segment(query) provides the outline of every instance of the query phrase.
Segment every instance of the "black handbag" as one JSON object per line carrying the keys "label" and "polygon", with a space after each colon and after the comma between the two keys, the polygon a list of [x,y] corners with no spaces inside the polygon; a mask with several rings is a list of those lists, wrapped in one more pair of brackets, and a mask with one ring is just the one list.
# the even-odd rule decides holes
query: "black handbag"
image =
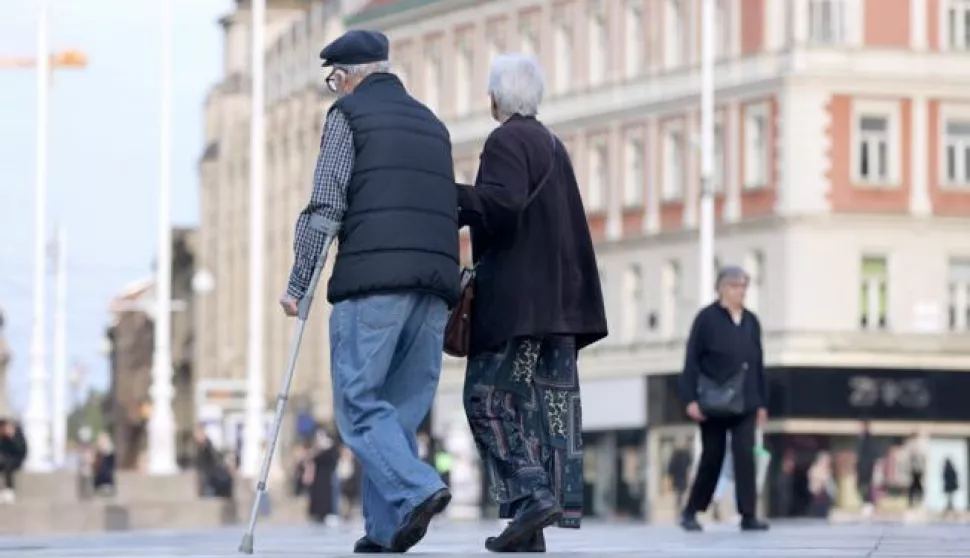
{"label": "black handbag", "polygon": [[745,410],[745,395],[744,391],[747,372],[747,364],[743,364],[739,371],[721,383],[710,377],[703,374],[699,374],[697,389],[697,401],[701,411],[706,417],[730,417],[742,415]]}

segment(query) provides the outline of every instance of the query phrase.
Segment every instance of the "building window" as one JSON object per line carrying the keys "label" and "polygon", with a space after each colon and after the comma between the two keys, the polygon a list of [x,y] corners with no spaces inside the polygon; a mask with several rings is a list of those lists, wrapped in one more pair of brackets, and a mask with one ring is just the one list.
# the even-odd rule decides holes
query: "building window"
{"label": "building window", "polygon": [[857,120],[858,145],[857,162],[856,166],[859,181],[867,183],[886,183],[891,181],[890,162],[890,126],[889,117],[885,115],[863,114]]}
{"label": "building window", "polygon": [[712,180],[712,188],[715,193],[723,192],[724,188],[724,179],[726,172],[726,163],[724,139],[725,134],[723,125],[717,122],[714,129],[713,138],[714,166]]}
{"label": "building window", "polygon": [[586,202],[587,209],[591,211],[599,211],[605,208],[605,192],[608,182],[608,158],[606,142],[594,140],[591,144],[589,152],[589,164],[590,176]]}
{"label": "building window", "polygon": [[633,264],[625,271],[623,283],[623,323],[621,335],[625,342],[629,342],[635,339],[641,333],[642,323],[641,319],[642,311],[642,278],[641,267],[637,264]]}
{"label": "building window", "polygon": [[888,287],[888,269],[886,257],[867,256],[863,258],[861,265],[860,318],[860,325],[862,329],[867,330],[887,329]]}
{"label": "building window", "polygon": [[624,206],[632,207],[640,205],[643,199],[644,155],[644,146],[643,141],[639,138],[630,138],[626,141],[625,152]]}
{"label": "building window", "polygon": [[625,73],[626,78],[633,78],[641,74],[644,63],[644,52],[645,40],[643,12],[643,0],[628,0],[624,17]]}
{"label": "building window", "polygon": [[768,110],[766,104],[749,105],[745,108],[744,129],[744,188],[753,189],[764,187],[767,183],[768,160]]}
{"label": "building window", "polygon": [[572,33],[567,21],[561,21],[556,26],[554,35],[555,51],[555,89],[556,93],[561,94],[565,93],[569,90],[572,80],[573,49],[572,40]]}
{"label": "building window", "polygon": [[764,281],[764,255],[759,251],[753,251],[746,256],[744,264],[744,268],[749,276],[749,284],[746,299],[746,307],[756,313],[763,307],[762,300],[764,293],[763,287]]}
{"label": "building window", "polygon": [[456,107],[457,116],[463,116],[468,114],[471,109],[471,85],[474,81],[473,70],[472,49],[468,37],[462,37],[458,42],[457,48],[456,65],[456,71],[457,79],[455,83]]}
{"label": "building window", "polygon": [[426,48],[425,79],[423,97],[428,108],[437,114],[440,107],[439,105],[442,86],[442,69],[441,50],[437,43],[429,43]]}
{"label": "building window", "polygon": [[601,0],[591,0],[589,6],[589,53],[590,85],[596,86],[602,84],[606,79],[609,62],[606,19]]}
{"label": "building window", "polygon": [[945,175],[947,184],[958,186],[970,186],[970,120],[947,120],[945,127],[945,144],[946,148],[945,155]]}
{"label": "building window", "polygon": [[949,0],[948,17],[949,47],[953,50],[966,50],[970,49],[970,0]]}
{"label": "building window", "polygon": [[538,58],[540,53],[538,33],[533,24],[532,21],[526,20],[522,25],[520,29],[521,45],[522,52],[534,56]]}
{"label": "building window", "polygon": [[845,9],[844,0],[811,0],[809,7],[809,39],[810,43],[829,45],[840,44],[844,41],[845,15]]}
{"label": "building window", "polygon": [[970,331],[970,258],[961,258],[959,259],[951,259],[949,265],[949,299],[948,303],[949,317],[949,329],[953,331],[964,332]]}
{"label": "building window", "polygon": [[664,59],[666,68],[676,68],[684,63],[684,54],[685,38],[687,34],[683,0],[666,0],[664,14],[665,23],[664,30]]}
{"label": "building window", "polygon": [[664,134],[664,147],[662,197],[664,201],[668,201],[680,199],[683,193],[685,164],[683,133],[680,129],[669,129]]}
{"label": "building window", "polygon": [[717,0],[716,9],[716,21],[715,30],[716,36],[714,45],[716,58],[728,58],[732,56],[733,49],[732,46],[733,34],[731,33],[733,18],[732,20],[731,4],[730,0]]}
{"label": "building window", "polygon": [[662,335],[666,338],[673,338],[679,331],[680,316],[678,311],[681,297],[681,272],[679,264],[675,261],[668,261],[663,265],[661,280],[662,289],[661,310]]}

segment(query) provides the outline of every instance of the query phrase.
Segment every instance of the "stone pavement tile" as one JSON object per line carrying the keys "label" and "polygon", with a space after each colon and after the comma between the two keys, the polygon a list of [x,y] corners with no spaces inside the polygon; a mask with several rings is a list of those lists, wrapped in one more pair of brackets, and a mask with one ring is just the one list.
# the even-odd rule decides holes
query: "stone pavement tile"
{"label": "stone pavement tile", "polygon": [[[591,522],[580,531],[552,530],[548,532],[549,557],[740,558],[889,558],[899,556],[914,558],[970,556],[970,535],[960,526],[939,527],[792,525],[779,524],[769,533],[740,533],[734,528],[717,526],[701,534],[685,533],[673,527],[595,524]],[[235,552],[243,530],[239,528],[197,532],[135,532],[71,537],[20,537],[0,538],[0,558],[113,558],[142,557],[149,558],[175,556],[190,558],[242,556]],[[351,548],[359,533],[354,529],[332,529],[307,527],[267,527],[256,531],[256,557],[294,558],[298,557],[329,558],[352,555]],[[501,529],[495,522],[434,524],[426,539],[408,555],[412,556],[461,557],[487,554],[483,547],[484,538]]]}

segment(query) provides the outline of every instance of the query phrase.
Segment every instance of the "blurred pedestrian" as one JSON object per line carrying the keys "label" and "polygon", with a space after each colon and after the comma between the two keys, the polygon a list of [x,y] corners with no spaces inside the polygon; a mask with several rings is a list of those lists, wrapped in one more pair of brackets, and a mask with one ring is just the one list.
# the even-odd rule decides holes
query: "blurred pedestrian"
{"label": "blurred pedestrian", "polygon": [[434,466],[441,477],[443,482],[447,486],[451,487],[451,482],[450,478],[453,459],[451,453],[444,446],[442,442],[439,440],[434,443],[434,447],[436,448],[434,455]]}
{"label": "blurred pedestrian", "polygon": [[909,480],[907,492],[908,507],[914,508],[923,503],[924,495],[924,474],[927,460],[925,444],[919,435],[914,435],[907,443],[907,450],[909,462]]}
{"label": "blurred pedestrian", "polygon": [[227,459],[232,456],[223,456],[214,446],[210,439],[201,426],[197,426],[195,431],[196,451],[196,462],[198,489],[200,497],[208,497],[231,498],[233,491],[233,480]]}
{"label": "blurred pedestrian", "polygon": [[945,460],[943,470],[943,491],[946,496],[946,501],[945,516],[956,515],[954,500],[955,493],[959,490],[959,483],[958,474],[951,458],[947,457]]}
{"label": "blurred pedestrian", "polygon": [[15,479],[27,456],[27,444],[22,429],[17,423],[11,420],[1,420],[0,425],[0,473],[2,477],[3,487],[0,491],[0,503],[12,503],[16,500],[15,492],[16,486]]}
{"label": "blurred pedestrian", "polygon": [[864,421],[861,426],[861,432],[857,443],[856,478],[857,490],[863,503],[862,510],[863,516],[868,517],[873,513],[874,507],[873,503],[875,487],[873,481],[877,461],[879,457],[870,429],[869,421]]}
{"label": "blurred pedestrian", "polygon": [[320,56],[332,70],[325,83],[340,97],[332,104],[327,115],[310,203],[298,219],[295,240],[295,260],[286,294],[280,302],[286,315],[295,316],[321,252],[335,234],[339,241],[326,298],[333,304],[330,319],[331,370],[336,421],[341,438],[361,461],[366,471],[363,506],[366,533],[354,547],[361,552],[406,552],[423,538],[434,515],[443,511],[452,498],[434,469],[416,454],[416,432],[430,411],[440,374],[444,331],[449,306],[458,302],[460,284],[459,238],[455,220],[458,210],[450,136],[446,127],[428,108],[410,96],[399,78],[390,71],[388,38],[379,32],[350,30],[324,48]]}
{"label": "blurred pedestrian", "polygon": [[764,371],[761,327],[756,315],[743,307],[749,280],[747,273],[741,267],[731,266],[720,269],[716,282],[718,299],[700,311],[694,320],[687,343],[684,369],[680,379],[680,392],[688,416],[699,424],[702,446],[702,455],[687,504],[682,513],[681,524],[686,531],[700,531],[702,527],[695,516],[709,507],[722,469],[729,433],[733,458],[737,509],[742,518],[740,525],[742,530],[762,531],[769,525],[756,517],[757,492],[755,456],[756,429],[767,421],[767,379]]}
{"label": "blurred pedestrian", "polygon": [[735,481],[734,476],[732,451],[728,445],[721,470],[712,499],[713,510],[712,511],[713,518],[717,521],[723,520],[721,505],[729,505],[729,502],[725,502],[725,498],[730,496],[734,490]]}
{"label": "blurred pedestrian", "polygon": [[92,481],[95,492],[102,495],[113,495],[115,491],[115,479],[116,457],[113,443],[109,435],[105,432],[100,432],[97,437],[94,454],[93,473],[93,477]]}
{"label": "blurred pedestrian", "polygon": [[362,477],[360,467],[351,450],[346,446],[341,447],[336,472],[339,480],[340,500],[340,516],[343,521],[349,522],[357,515],[361,494],[361,485]]}
{"label": "blurred pedestrian", "polygon": [[475,293],[470,320],[470,345],[464,386],[464,405],[478,449],[493,480],[502,518],[512,520],[500,535],[486,540],[487,549],[500,552],[545,549],[542,528],[558,523],[560,527],[579,528],[583,509],[583,495],[580,388],[577,367],[578,351],[608,335],[597,264],[583,203],[570,157],[561,141],[535,117],[546,88],[542,69],[534,56],[506,53],[493,59],[488,85],[492,117],[501,124],[485,140],[474,186],[459,185],[460,225],[470,226],[475,270]]}
{"label": "blurred pedestrian", "polygon": [[337,511],[334,506],[333,478],[336,468],[339,455],[339,449],[336,442],[325,428],[318,428],[312,450],[312,456],[306,467],[303,480],[308,489],[308,514],[311,520],[317,523],[324,523],[333,524],[336,518]]}
{"label": "blurred pedestrian", "polygon": [[809,509],[809,516],[816,518],[827,518],[835,499],[835,488],[833,476],[831,453],[825,451],[820,451],[807,473],[809,490],[812,500]]}
{"label": "blurred pedestrian", "polygon": [[668,463],[667,473],[670,479],[671,485],[675,495],[675,506],[679,511],[683,506],[685,502],[684,500],[689,484],[691,468],[693,464],[693,457],[689,439],[680,442],[673,452]]}

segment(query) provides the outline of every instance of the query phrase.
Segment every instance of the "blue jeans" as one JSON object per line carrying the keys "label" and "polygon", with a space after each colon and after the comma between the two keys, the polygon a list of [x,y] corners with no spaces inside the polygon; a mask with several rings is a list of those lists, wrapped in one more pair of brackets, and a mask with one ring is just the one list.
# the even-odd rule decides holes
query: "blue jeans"
{"label": "blue jeans", "polygon": [[409,513],[445,485],[435,469],[418,457],[416,435],[418,428],[431,409],[441,370],[444,327],[447,319],[447,304],[437,296],[420,293],[374,295],[340,302],[334,305],[330,319],[331,365],[336,423],[343,441],[351,448],[363,466],[362,499],[366,536],[374,542],[388,548],[395,532]]}

